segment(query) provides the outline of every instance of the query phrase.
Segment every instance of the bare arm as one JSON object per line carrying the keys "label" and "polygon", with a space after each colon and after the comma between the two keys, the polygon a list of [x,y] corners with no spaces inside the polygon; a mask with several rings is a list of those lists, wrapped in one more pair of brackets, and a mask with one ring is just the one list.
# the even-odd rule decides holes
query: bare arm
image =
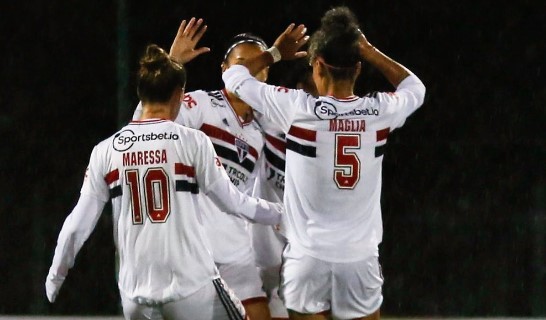
{"label": "bare arm", "polygon": [[210,48],[206,47],[195,49],[197,44],[204,34],[207,29],[207,25],[203,25],[203,19],[197,19],[192,17],[187,24],[186,20],[182,20],[176,36],[171,46],[170,53],[169,53],[172,59],[182,64],[184,64],[192,60],[199,55],[210,51]]}
{"label": "bare arm", "polygon": [[[309,38],[306,34],[307,28],[302,24],[296,27],[295,24],[290,24],[280,36],[276,40],[273,46],[268,50],[277,50],[281,60],[291,60],[304,57],[308,54],[304,51],[299,51],[300,48],[306,44]],[[268,51],[266,51],[261,54],[253,58],[240,61],[239,64],[241,64],[248,68],[251,75],[255,76],[258,72],[267,67],[275,62],[273,55]]]}
{"label": "bare arm", "polygon": [[363,33],[361,33],[361,37],[359,41],[360,49],[360,54],[363,59],[368,62],[380,71],[393,86],[396,87],[407,77],[410,75],[410,71],[397,62],[393,60],[387,56],[370,44]]}

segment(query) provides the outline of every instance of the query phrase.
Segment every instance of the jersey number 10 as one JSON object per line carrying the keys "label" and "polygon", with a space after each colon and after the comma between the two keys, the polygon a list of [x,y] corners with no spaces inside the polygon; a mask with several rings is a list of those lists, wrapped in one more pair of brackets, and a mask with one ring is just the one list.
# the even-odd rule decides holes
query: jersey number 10
{"label": "jersey number 10", "polygon": [[131,196],[131,202],[133,218],[133,224],[143,224],[143,213],[144,211],[153,223],[164,223],[167,219],[170,212],[169,193],[169,178],[163,168],[148,168],[144,175],[141,184],[140,177],[140,173],[138,169],[131,169],[125,171],[126,182],[129,187]]}

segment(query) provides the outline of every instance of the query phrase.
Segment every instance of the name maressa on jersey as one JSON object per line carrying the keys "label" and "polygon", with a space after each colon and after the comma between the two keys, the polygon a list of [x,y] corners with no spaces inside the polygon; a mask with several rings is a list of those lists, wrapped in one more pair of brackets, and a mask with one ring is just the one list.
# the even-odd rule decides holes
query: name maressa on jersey
{"label": "name maressa on jersey", "polygon": [[144,165],[163,164],[168,162],[167,157],[167,153],[165,149],[159,150],[148,150],[128,152],[123,152],[123,166],[135,166]]}
{"label": "name maressa on jersey", "polygon": [[[136,135],[130,130],[122,132],[116,136],[114,142],[118,148],[115,150],[122,151],[129,150],[136,142],[147,142],[159,140],[177,140],[180,138],[177,134],[169,132],[159,133],[151,133]],[[124,166],[152,165],[157,164],[163,164],[168,162],[167,157],[167,153],[165,149],[157,149],[155,150],[148,150],[130,151],[124,152],[122,157]]]}

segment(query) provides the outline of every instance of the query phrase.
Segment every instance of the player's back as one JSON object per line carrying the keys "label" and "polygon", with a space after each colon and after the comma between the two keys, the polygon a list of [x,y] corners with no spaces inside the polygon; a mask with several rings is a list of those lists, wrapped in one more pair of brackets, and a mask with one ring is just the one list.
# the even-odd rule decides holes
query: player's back
{"label": "player's back", "polygon": [[382,237],[382,228],[380,202],[381,182],[381,165],[386,141],[390,128],[394,124],[392,115],[383,112],[376,100],[371,97],[357,97],[341,100],[330,97],[308,100],[307,109],[297,112],[287,135],[286,172],[286,183],[285,202],[288,214],[288,238],[298,238],[295,242],[310,254],[319,258],[340,262],[360,259],[364,256],[376,255],[378,246]]}
{"label": "player's back", "polygon": [[165,301],[191,294],[211,280],[217,273],[204,236],[200,220],[197,194],[199,190],[196,181],[196,165],[200,160],[198,147],[205,142],[206,136],[196,130],[185,128],[170,121],[157,120],[133,121],[110,138],[104,141],[99,145],[101,157],[100,161],[105,166],[106,178],[113,201],[115,237],[120,256],[119,284],[121,292],[131,298],[140,298],[144,301],[153,297],[160,301]]}
{"label": "player's back", "polygon": [[284,200],[286,214],[283,218],[284,228],[290,244],[298,247],[306,254],[317,258],[334,262],[348,262],[362,260],[378,254],[378,246],[382,239],[382,228],[380,204],[382,159],[388,133],[403,125],[407,117],[423,104],[425,87],[416,75],[410,74],[396,86],[396,92],[377,92],[360,98],[355,96],[340,100],[330,96],[313,97],[303,91],[272,86],[261,83],[251,76],[247,68],[235,65],[226,70],[222,76],[227,88],[279,126],[286,134],[286,170]]}

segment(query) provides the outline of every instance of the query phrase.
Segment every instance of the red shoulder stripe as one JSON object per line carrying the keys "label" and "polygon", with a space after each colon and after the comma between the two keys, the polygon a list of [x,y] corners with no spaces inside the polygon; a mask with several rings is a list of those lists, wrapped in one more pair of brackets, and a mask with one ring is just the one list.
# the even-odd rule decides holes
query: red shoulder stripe
{"label": "red shoulder stripe", "polygon": [[194,167],[185,165],[181,163],[175,163],[175,174],[183,174],[189,177],[195,177],[195,171]]}
{"label": "red shoulder stripe", "polygon": [[316,131],[311,130],[294,126],[291,126],[291,127],[288,133],[289,134],[295,137],[309,141],[316,141]]}
{"label": "red shoulder stripe", "polygon": [[118,180],[119,180],[119,173],[118,169],[116,169],[112,171],[106,174],[106,175],[104,178],[104,179],[108,186],[109,185],[114,182]]}
{"label": "red shoulder stripe", "polygon": [[387,128],[379,130],[376,133],[376,139],[377,141],[381,141],[387,139],[388,136],[390,132],[390,128]]}

